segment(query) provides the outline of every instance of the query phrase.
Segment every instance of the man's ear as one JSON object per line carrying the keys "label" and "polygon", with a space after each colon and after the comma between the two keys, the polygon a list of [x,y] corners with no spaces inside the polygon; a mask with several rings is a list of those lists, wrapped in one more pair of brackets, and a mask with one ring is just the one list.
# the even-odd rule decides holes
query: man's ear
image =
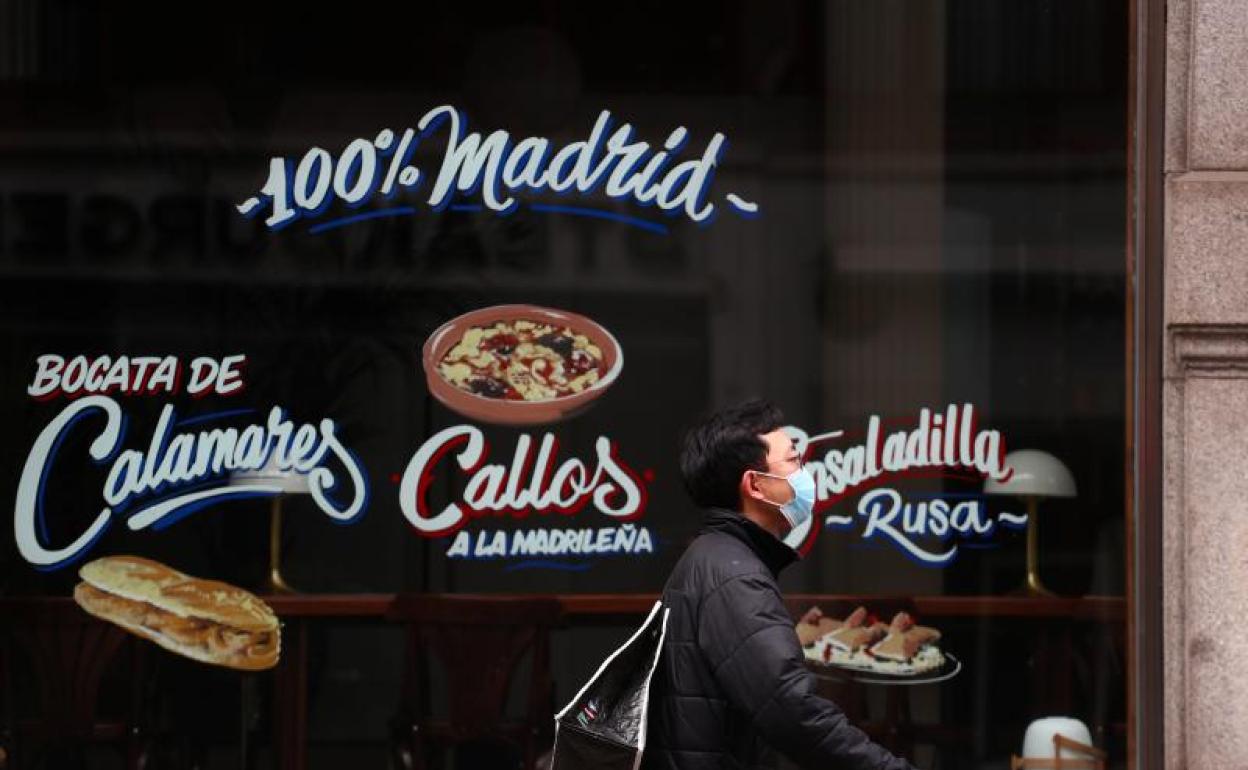
{"label": "man's ear", "polygon": [[758,474],[748,469],[743,472],[739,485],[739,493],[742,500],[753,499],[759,501],[763,501],[765,495],[758,486]]}

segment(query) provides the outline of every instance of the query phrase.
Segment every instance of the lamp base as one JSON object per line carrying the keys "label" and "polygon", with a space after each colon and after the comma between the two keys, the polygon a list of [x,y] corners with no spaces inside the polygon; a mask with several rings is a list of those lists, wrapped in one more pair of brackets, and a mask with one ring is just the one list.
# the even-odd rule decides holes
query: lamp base
{"label": "lamp base", "polygon": [[1057,598],[1059,595],[1042,584],[1037,576],[1030,574],[1023,584],[1014,589],[1009,592],[1008,596],[1024,597],[1047,598]]}
{"label": "lamp base", "polygon": [[1015,596],[1040,597],[1056,597],[1056,594],[1043,585],[1040,580],[1038,570],[1038,555],[1039,543],[1037,530],[1038,526],[1037,514],[1038,508],[1038,498],[1034,496],[1024,497],[1028,511],[1026,546],[1026,575],[1024,584],[1010,593]]}
{"label": "lamp base", "polygon": [[298,593],[298,591],[287,583],[280,572],[281,561],[282,499],[280,495],[273,498],[271,504],[269,567],[269,572],[267,580],[267,590],[272,593]]}
{"label": "lamp base", "polygon": [[278,594],[289,594],[300,593],[297,589],[288,584],[278,569],[274,566],[271,570],[266,582],[266,587],[268,592]]}

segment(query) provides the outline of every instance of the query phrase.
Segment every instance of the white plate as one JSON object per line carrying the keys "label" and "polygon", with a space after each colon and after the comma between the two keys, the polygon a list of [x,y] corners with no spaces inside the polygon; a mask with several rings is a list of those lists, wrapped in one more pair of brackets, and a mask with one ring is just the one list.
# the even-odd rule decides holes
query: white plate
{"label": "white plate", "polygon": [[945,658],[945,663],[939,668],[920,674],[905,675],[901,674],[889,674],[830,664],[826,664],[807,658],[809,666],[817,676],[838,681],[851,681],[869,684],[898,685],[915,685],[932,684],[947,681],[957,675],[962,669],[962,662],[950,653],[941,651]]}

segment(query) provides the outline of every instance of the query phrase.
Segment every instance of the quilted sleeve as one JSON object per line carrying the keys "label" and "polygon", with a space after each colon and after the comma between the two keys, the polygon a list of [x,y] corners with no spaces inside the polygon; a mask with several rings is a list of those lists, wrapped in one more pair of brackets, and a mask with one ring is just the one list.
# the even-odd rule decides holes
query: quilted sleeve
{"label": "quilted sleeve", "polygon": [[836,704],[815,694],[816,677],[805,667],[803,655],[777,587],[768,575],[757,573],[733,577],[706,597],[698,610],[697,643],[721,687],[736,708],[753,716],[754,726],[769,744],[806,768],[842,768],[846,770],[914,770],[914,766],[888,752],[851,724]]}

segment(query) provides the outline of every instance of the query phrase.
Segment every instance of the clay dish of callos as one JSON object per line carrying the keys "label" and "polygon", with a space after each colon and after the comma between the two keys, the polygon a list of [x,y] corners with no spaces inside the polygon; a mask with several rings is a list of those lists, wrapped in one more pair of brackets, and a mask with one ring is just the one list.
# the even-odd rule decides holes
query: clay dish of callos
{"label": "clay dish of callos", "polygon": [[623,367],[623,354],[618,342],[605,328],[587,317],[561,310],[530,305],[508,304],[476,309],[450,320],[432,333],[423,346],[422,361],[430,393],[445,406],[466,417],[488,423],[521,426],[556,422],[583,412],[613,384]]}

